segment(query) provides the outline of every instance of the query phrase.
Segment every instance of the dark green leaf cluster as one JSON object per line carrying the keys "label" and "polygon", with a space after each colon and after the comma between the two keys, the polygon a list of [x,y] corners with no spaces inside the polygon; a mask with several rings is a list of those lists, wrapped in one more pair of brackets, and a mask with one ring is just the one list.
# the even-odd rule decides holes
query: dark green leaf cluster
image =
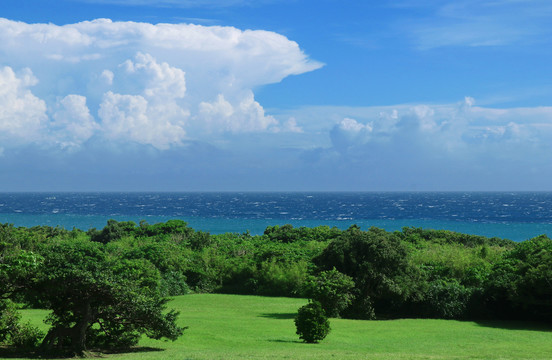
{"label": "dark green leaf cluster", "polygon": [[[505,240],[442,231],[407,228],[400,232],[391,233],[374,227],[365,232],[353,226],[328,245],[321,254],[313,259],[319,271],[332,269],[350,277],[354,283],[350,305],[330,314],[363,319],[409,317],[425,317],[451,319],[477,319],[484,318],[552,320],[552,241],[545,236],[518,243]],[[333,293],[331,289],[321,287],[327,297]],[[324,299],[324,294],[311,294],[313,299]]]}
{"label": "dark green leaf cluster", "polygon": [[320,303],[313,301],[299,309],[294,321],[296,326],[296,333],[300,336],[298,337],[308,343],[317,343],[326,337],[330,331],[330,323]]}
{"label": "dark green leaf cluster", "polygon": [[338,271],[334,268],[328,271],[323,271],[307,283],[307,296],[312,299],[320,303],[328,317],[339,317],[341,313],[351,305],[354,298],[354,294],[355,284],[352,278]]}
{"label": "dark green leaf cluster", "polygon": [[355,285],[355,296],[351,304],[342,315],[349,317],[362,318],[368,319],[373,317],[373,308],[377,309],[379,317],[391,316],[409,295],[412,287],[411,266],[407,258],[407,248],[396,233],[389,233],[377,228],[371,228],[368,232],[361,231],[358,227],[352,226],[337,239],[331,242],[328,246],[314,261],[319,269],[329,270],[334,268],[338,271],[352,278]]}
{"label": "dark green leaf cluster", "polygon": [[519,243],[514,249],[508,252],[493,266],[485,288],[485,298],[488,308],[492,310],[493,317],[500,318],[506,318],[542,320],[552,323],[552,240],[543,235],[530,240]]}
{"label": "dark green leaf cluster", "polygon": [[295,228],[289,224],[281,226],[278,225],[274,226],[269,226],[265,229],[264,234],[270,241],[277,241],[285,243],[295,242],[300,240],[305,241],[315,241],[324,242],[332,240],[336,238],[341,234],[341,230],[335,227],[330,228],[329,226],[320,226],[313,228],[303,227]]}

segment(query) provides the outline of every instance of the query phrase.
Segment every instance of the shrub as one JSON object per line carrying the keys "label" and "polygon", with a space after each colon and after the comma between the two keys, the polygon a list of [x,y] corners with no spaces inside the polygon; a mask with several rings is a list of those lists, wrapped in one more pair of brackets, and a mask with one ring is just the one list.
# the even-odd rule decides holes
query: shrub
{"label": "shrub", "polygon": [[444,319],[460,319],[464,317],[468,308],[473,289],[465,287],[455,280],[446,281],[444,280],[435,280],[430,283],[426,292],[422,308],[424,308],[423,315],[428,317]]}
{"label": "shrub", "polygon": [[12,334],[12,345],[17,349],[22,350],[29,351],[37,349],[40,342],[44,336],[44,333],[37,328],[32,326],[30,323],[26,323],[19,326],[14,334]]}
{"label": "shrub", "polygon": [[330,326],[329,321],[320,303],[316,301],[313,301],[308,304],[300,308],[299,308],[297,316],[295,318],[296,332],[302,340],[308,343],[316,343],[325,338],[330,330]]}
{"label": "shrub", "polygon": [[160,285],[161,295],[165,297],[168,296],[173,296],[184,295],[190,293],[190,290],[186,282],[186,277],[181,273],[176,271],[172,271],[161,275],[162,276]]}
{"label": "shrub", "polygon": [[19,323],[21,315],[17,312],[15,304],[8,300],[0,300],[0,345],[6,345],[11,346],[19,350],[29,351],[35,349],[44,335],[39,329],[34,327],[27,323],[23,324]]}
{"label": "shrub", "polygon": [[278,262],[273,259],[262,263],[256,279],[258,288],[257,295],[274,296],[300,297],[304,295],[305,280],[307,272],[307,263],[303,261],[292,263],[286,263]]}

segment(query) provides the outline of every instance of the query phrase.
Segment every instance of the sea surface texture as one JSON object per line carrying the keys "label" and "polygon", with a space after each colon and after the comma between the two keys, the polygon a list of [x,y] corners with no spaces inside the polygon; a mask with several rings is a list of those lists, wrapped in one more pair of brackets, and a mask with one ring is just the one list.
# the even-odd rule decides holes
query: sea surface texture
{"label": "sea surface texture", "polygon": [[507,238],[519,241],[543,234],[552,234],[552,193],[546,192],[493,193],[477,192],[354,192],[327,193],[323,192],[304,193],[300,192],[278,193],[225,192],[221,193],[0,193],[0,222],[23,226],[47,225],[86,230],[93,227],[100,229],[104,227],[108,219],[139,222],[143,219],[149,223],[163,222],[172,219],[182,219],[195,229],[216,233],[249,231],[253,234],[262,234],[267,226],[289,224],[296,226],[313,226],[324,225],[335,226],[344,229],[355,223],[365,230],[372,226],[378,226],[390,231],[398,230],[406,226],[450,230],[493,237]]}

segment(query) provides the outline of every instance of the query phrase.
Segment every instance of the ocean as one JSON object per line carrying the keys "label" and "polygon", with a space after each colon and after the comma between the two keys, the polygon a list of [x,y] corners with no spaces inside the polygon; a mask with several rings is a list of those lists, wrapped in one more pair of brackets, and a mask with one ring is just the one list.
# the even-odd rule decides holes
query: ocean
{"label": "ocean", "polygon": [[64,192],[42,193],[0,193],[0,222],[29,227],[39,225],[58,226],[70,229],[74,227],[84,230],[91,228],[103,228],[109,219],[139,222],[144,220],[151,224],[172,219],[182,219],[195,229],[217,234],[227,232],[261,234],[267,226],[288,224],[311,227],[321,225],[327,225],[345,229],[355,223],[365,230],[374,225],[392,232],[406,226],[449,230],[491,237],[497,237],[520,241],[544,234],[552,234],[552,192],[196,192],[190,193],[144,192],[119,193],[115,192],[80,193]]}

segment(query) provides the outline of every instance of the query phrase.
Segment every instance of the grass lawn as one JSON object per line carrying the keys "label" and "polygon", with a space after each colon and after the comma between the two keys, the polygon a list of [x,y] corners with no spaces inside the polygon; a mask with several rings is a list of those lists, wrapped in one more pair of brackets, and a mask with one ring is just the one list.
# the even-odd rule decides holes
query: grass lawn
{"label": "grass lawn", "polygon": [[[143,360],[178,359],[329,359],[552,359],[552,328],[540,325],[511,322],[463,322],[457,321],[414,319],[383,321],[362,321],[331,319],[332,332],[319,344],[307,344],[300,342],[296,334],[293,320],[296,310],[307,302],[303,299],[276,298],[248,296],[196,294],[176,297],[169,305],[181,311],[180,323],[189,327],[181,338],[175,342],[156,341],[145,338],[140,343],[141,348],[132,353],[105,355],[105,357],[115,359],[139,359]],[[26,310],[23,317],[38,325],[47,312],[35,310]]]}

